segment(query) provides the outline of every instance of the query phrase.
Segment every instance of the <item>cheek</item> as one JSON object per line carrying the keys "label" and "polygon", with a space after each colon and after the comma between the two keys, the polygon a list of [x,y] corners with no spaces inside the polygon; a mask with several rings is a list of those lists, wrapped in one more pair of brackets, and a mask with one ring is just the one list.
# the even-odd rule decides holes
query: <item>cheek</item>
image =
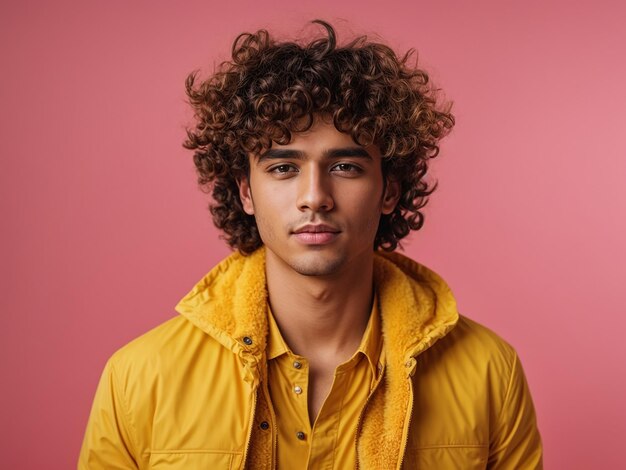
{"label": "cheek", "polygon": [[262,212],[256,211],[255,218],[257,226],[261,239],[265,244],[269,244],[277,238],[273,229],[273,225],[271,220],[266,219]]}
{"label": "cheek", "polygon": [[381,215],[382,205],[381,198],[376,191],[369,191],[367,192],[353,192],[348,203],[349,210],[352,215],[360,215],[355,221],[356,228],[363,236],[368,238],[377,231]]}
{"label": "cheek", "polygon": [[281,222],[280,215],[284,211],[277,209],[270,199],[269,202],[265,196],[261,198],[255,198],[254,209],[254,217],[261,236],[261,240],[266,244],[270,243],[278,238],[276,234],[279,232],[284,223]]}

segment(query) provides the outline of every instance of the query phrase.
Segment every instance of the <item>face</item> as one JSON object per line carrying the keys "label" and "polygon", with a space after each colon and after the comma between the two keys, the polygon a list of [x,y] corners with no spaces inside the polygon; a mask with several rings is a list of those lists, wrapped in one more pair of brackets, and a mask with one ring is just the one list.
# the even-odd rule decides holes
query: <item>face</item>
{"label": "face", "polygon": [[373,255],[373,245],[381,215],[392,213],[399,199],[399,184],[389,181],[383,186],[380,152],[376,146],[363,147],[356,144],[349,135],[338,131],[331,122],[318,118],[310,131],[293,133],[291,142],[286,145],[273,144],[271,149],[262,155],[250,155],[250,176],[241,180],[239,187],[244,210],[255,217],[261,238],[266,247],[267,257],[284,264],[300,274],[310,276],[322,276],[336,274],[357,260],[370,259]]}

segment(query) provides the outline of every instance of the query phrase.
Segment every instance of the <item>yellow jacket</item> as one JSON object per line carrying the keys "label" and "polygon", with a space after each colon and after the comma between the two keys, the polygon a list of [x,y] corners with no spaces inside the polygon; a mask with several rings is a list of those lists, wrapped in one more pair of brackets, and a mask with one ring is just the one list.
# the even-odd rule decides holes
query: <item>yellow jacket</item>
{"label": "yellow jacket", "polygon": [[[268,329],[265,276],[265,252],[262,248],[248,257],[232,254],[212,270],[175,307],[181,315],[162,324],[116,352],[107,363],[98,386],[79,459],[79,469],[207,469],[276,468],[276,434],[266,378],[265,346]],[[375,260],[375,284],[380,307],[384,345],[376,384],[359,419],[356,435],[358,467],[364,469],[542,469],[542,447],[530,394],[521,365],[513,348],[491,331],[459,314],[449,288],[438,275],[421,265],[397,253],[377,253]],[[270,427],[259,425],[269,417]],[[281,468],[290,468],[289,463],[281,462]]]}

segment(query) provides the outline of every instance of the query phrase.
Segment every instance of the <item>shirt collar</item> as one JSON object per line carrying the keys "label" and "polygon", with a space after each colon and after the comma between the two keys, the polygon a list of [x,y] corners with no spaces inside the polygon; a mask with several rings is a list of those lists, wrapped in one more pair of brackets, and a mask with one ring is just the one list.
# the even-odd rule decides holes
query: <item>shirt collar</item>
{"label": "shirt collar", "polygon": [[283,339],[277,324],[271,311],[269,304],[267,305],[268,323],[268,332],[267,355],[267,359],[270,360],[290,351]]}
{"label": "shirt collar", "polygon": [[[378,297],[375,293],[370,317],[357,352],[363,353],[367,358],[375,378],[377,376],[378,366],[382,345],[381,322],[378,303]],[[268,319],[268,330],[267,357],[268,361],[274,359],[285,353],[290,353],[290,350],[283,338],[268,303],[267,307]]]}

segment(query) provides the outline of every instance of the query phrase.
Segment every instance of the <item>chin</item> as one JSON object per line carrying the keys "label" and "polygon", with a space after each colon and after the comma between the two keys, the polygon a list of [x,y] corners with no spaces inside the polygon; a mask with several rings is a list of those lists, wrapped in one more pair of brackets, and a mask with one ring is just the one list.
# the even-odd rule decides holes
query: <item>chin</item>
{"label": "chin", "polygon": [[291,259],[288,263],[294,271],[304,276],[327,276],[335,274],[341,271],[345,264],[346,260],[344,256],[328,257],[324,257],[319,253],[315,253],[310,255],[296,259]]}

